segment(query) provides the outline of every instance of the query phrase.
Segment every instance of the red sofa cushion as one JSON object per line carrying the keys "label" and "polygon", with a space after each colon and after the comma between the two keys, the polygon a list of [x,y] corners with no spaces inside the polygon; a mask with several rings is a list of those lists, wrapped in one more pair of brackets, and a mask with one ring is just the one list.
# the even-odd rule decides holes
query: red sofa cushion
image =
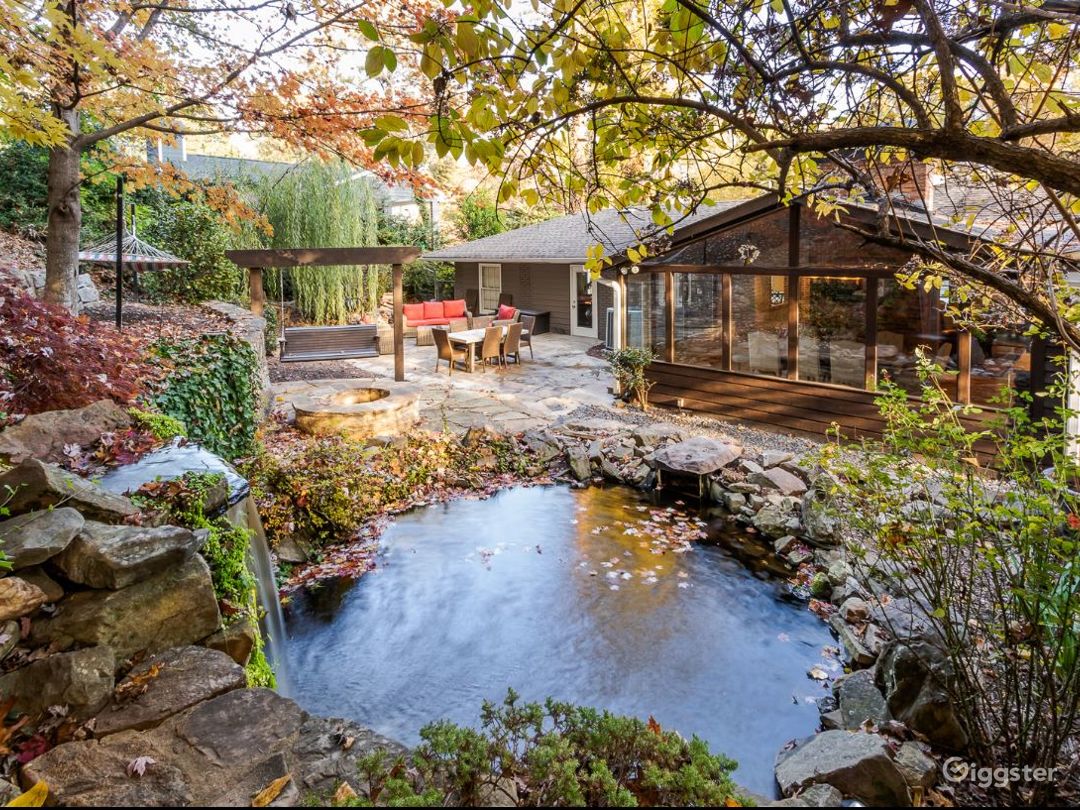
{"label": "red sofa cushion", "polygon": [[425,326],[446,325],[450,325],[450,320],[446,318],[430,318],[428,319],[421,319],[409,322],[409,326]]}
{"label": "red sofa cushion", "polygon": [[465,317],[466,313],[466,302],[462,299],[452,299],[443,301],[444,311],[444,317],[451,318]]}
{"label": "red sofa cushion", "polygon": [[423,303],[423,315],[424,319],[440,318],[439,319],[446,317],[444,313],[444,306],[442,301],[427,301]]}
{"label": "red sofa cushion", "polygon": [[403,304],[403,316],[410,324],[415,321],[424,318],[424,305],[419,303],[414,304]]}
{"label": "red sofa cushion", "polygon": [[509,320],[514,318],[517,312],[515,307],[504,305],[500,305],[497,313],[496,320]]}

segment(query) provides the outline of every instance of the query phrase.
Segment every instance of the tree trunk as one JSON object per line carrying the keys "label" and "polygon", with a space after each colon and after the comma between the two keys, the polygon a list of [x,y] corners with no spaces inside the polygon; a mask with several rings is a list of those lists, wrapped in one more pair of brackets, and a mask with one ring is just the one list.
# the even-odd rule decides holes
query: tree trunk
{"label": "tree trunk", "polygon": [[53,148],[50,152],[47,177],[48,220],[47,224],[45,301],[66,307],[75,313],[78,309],[77,284],[79,241],[82,217],[80,195],[80,165],[81,149],[73,143],[79,132],[79,113],[74,110],[59,110],[58,115],[68,126],[72,133],[72,140],[66,145]]}

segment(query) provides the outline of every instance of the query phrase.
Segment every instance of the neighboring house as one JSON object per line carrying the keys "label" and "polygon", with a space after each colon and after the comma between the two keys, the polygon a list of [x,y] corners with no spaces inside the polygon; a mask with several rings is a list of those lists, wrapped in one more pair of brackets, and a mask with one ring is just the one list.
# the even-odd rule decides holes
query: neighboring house
{"label": "neighboring house", "polygon": [[[1048,366],[1046,344],[1023,334],[1023,324],[974,335],[950,322],[942,309],[950,291],[901,286],[894,274],[912,259],[910,253],[874,244],[840,226],[873,221],[875,209],[849,202],[838,220],[821,218],[800,201],[785,206],[772,195],[704,207],[678,225],[662,252],[635,265],[626,260],[625,249],[638,243],[634,228],[649,231],[647,212],[604,211],[590,219],[569,216],[425,254],[425,258],[455,262],[455,296],[479,289],[482,308],[493,306],[501,293],[511,293],[518,308],[550,311],[552,330],[595,337],[609,344],[650,347],[658,358],[649,371],[654,402],[820,435],[837,422],[847,435],[878,435],[884,427],[873,398],[878,382],[886,376],[916,396],[922,392],[916,369],[916,349],[923,348],[944,370],[937,381],[957,401],[992,408],[1021,390],[1042,391]],[[933,235],[959,251],[993,235],[982,223],[965,232],[936,220]],[[601,241],[614,262],[593,284],[583,266],[588,247]],[[925,212],[897,199],[903,231],[931,237]]]}
{"label": "neighboring house", "polygon": [[[296,163],[196,154],[188,152],[183,136],[178,136],[176,145],[167,145],[159,141],[147,143],[147,160],[151,163],[170,163],[195,179],[259,180],[264,178],[277,179],[295,167]],[[388,185],[371,172],[362,170],[354,173],[352,179],[370,181],[379,193],[380,204],[387,215],[404,218],[410,222],[417,222],[422,218],[421,207],[434,216],[437,223],[441,213],[441,200],[420,200],[411,187],[402,184]]]}

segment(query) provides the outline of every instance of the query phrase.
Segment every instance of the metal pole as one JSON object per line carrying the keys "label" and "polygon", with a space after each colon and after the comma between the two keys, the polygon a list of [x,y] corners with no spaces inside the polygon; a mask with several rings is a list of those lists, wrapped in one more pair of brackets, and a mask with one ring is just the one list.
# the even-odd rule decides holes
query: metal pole
{"label": "metal pole", "polygon": [[118,175],[116,187],[116,246],[115,269],[116,276],[115,289],[115,320],[117,329],[121,330],[122,326],[123,243],[124,223],[124,202],[123,177]]}
{"label": "metal pole", "polygon": [[393,299],[393,312],[392,316],[394,351],[394,377],[396,381],[404,381],[405,375],[403,332],[403,288],[402,284],[403,268],[401,264],[393,264],[392,269]]}
{"label": "metal pole", "polygon": [[[136,203],[132,202],[130,206],[130,232],[133,237],[137,236],[136,209]],[[133,267],[133,287],[137,295],[141,294],[139,274],[137,265]]]}

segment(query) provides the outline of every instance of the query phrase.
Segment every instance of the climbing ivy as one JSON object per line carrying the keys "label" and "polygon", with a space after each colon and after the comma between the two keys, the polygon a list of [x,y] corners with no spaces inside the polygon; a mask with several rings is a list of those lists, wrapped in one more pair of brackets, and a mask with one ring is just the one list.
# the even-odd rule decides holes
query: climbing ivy
{"label": "climbing ivy", "polygon": [[170,369],[152,398],[153,404],[165,414],[179,420],[187,429],[188,437],[227,459],[233,459],[251,452],[253,448],[259,396],[256,353],[248,344],[230,334],[223,333],[176,341],[162,340],[153,344],[152,350]]}
{"label": "climbing ivy", "polygon": [[156,439],[163,442],[169,442],[176,438],[187,438],[186,428],[180,420],[165,414],[134,408],[127,411],[138,427],[150,433]]}

